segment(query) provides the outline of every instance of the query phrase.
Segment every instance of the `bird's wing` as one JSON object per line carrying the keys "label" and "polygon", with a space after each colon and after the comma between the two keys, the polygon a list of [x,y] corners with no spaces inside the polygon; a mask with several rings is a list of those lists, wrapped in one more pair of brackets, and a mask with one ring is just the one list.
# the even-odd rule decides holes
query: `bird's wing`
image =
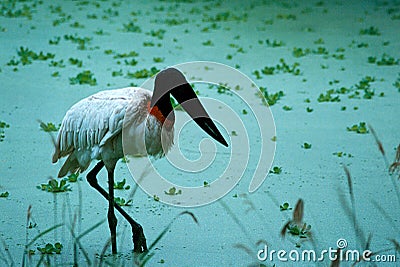
{"label": "bird's wing", "polygon": [[55,151],[53,158],[53,163],[62,157],[69,155],[76,149],[90,149],[96,146],[100,147],[112,138],[121,133],[126,109],[131,101],[144,96],[150,98],[150,92],[143,89],[130,87],[121,89],[104,91],[99,92],[80,101],[69,109],[64,118],[57,137]]}

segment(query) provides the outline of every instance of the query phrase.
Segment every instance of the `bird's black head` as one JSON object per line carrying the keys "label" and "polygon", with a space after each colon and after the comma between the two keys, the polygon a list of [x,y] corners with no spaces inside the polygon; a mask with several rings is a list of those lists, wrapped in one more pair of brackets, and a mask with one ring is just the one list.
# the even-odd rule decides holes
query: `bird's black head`
{"label": "bird's black head", "polygon": [[192,87],[188,82],[183,74],[178,70],[174,68],[167,68],[156,75],[154,90],[150,105],[151,108],[157,107],[158,109],[165,117],[173,115],[173,108],[170,101],[170,95],[172,95],[182,107],[202,129],[217,141],[225,146],[229,146],[214,123],[210,118],[197,96]]}

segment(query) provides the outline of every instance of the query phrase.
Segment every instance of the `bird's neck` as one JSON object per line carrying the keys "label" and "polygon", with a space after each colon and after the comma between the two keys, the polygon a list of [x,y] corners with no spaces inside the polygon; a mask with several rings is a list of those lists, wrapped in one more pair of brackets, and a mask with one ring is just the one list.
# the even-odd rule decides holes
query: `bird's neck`
{"label": "bird's neck", "polygon": [[165,126],[167,130],[168,130],[172,129],[175,120],[174,117],[173,111],[172,109],[172,114],[164,114],[160,108],[157,104],[152,107],[150,101],[147,104],[147,109],[150,115],[154,116],[161,124],[161,125]]}

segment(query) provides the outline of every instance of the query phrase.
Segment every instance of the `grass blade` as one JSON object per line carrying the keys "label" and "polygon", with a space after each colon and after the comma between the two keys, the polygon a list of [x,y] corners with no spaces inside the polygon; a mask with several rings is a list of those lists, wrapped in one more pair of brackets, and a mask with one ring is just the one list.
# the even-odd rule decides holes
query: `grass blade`
{"label": "grass blade", "polygon": [[245,226],[243,225],[239,219],[233,212],[229,207],[224,201],[220,200],[221,201],[218,201],[222,206],[228,213],[230,216],[239,227],[241,230],[249,240],[251,244],[251,242],[252,242],[250,238],[251,235],[250,234],[247,230]]}
{"label": "grass blade", "polygon": [[88,234],[95,229],[105,222],[107,220],[103,219],[105,220],[102,220],[91,227],[89,228],[78,236],[77,235],[76,239],[79,240],[83,237]]}
{"label": "grass blade", "polygon": [[[352,207],[350,208],[346,200],[343,195],[344,194],[339,194],[340,202],[347,216],[352,220],[355,233],[355,235],[358,239],[361,244],[366,244],[366,239],[362,230],[358,223],[356,216],[354,201],[354,193],[353,195],[353,199],[351,205]],[[351,177],[348,176],[348,181],[351,185]],[[347,170],[349,174],[350,176],[350,174],[347,168],[345,167]]]}
{"label": "grass blade", "polygon": [[62,223],[55,225],[47,229],[36,236],[26,245],[26,248],[30,247],[34,242],[41,237],[46,234],[64,225],[65,224]]}
{"label": "grass blade", "polygon": [[343,166],[347,178],[349,193],[351,201],[351,215],[353,222],[353,226],[356,231],[357,233],[358,231],[356,223],[356,219],[355,204],[355,198],[353,189],[353,185],[352,180],[349,169],[344,165]]}
{"label": "grass blade", "polygon": [[302,199],[299,199],[295,207],[293,214],[293,220],[296,224],[300,225],[303,219],[304,211],[304,203]]}
{"label": "grass blade", "polygon": [[349,169],[345,166],[343,165],[344,170],[346,174],[348,184],[349,192],[349,193],[351,200],[353,212],[354,212],[354,207],[355,199],[353,189],[352,180]]}
{"label": "grass blade", "polygon": [[384,159],[385,163],[388,168],[389,164],[389,163],[384,150],[382,143],[379,139],[374,129],[371,125],[368,124],[368,128],[369,128],[378,146],[378,148],[382,155]]}
{"label": "grass blade", "polygon": [[288,221],[283,227],[281,230],[280,234],[282,238],[283,237],[284,238],[286,234],[287,230],[288,225],[289,227],[290,221]]}
{"label": "grass blade", "polygon": [[400,233],[400,229],[396,223],[394,223],[394,221],[392,217],[391,217],[389,213],[387,213],[385,209],[374,200],[372,200],[372,203],[381,214],[385,217],[386,221],[390,223],[393,228],[396,229],[397,232]]}
{"label": "grass blade", "polygon": [[4,249],[6,252],[7,256],[9,260],[9,263],[8,261],[5,257],[5,255],[3,259],[3,254],[1,251],[1,255],[0,260],[3,260],[6,264],[7,265],[11,267],[13,267],[15,263],[14,262],[11,254],[8,248],[8,247],[3,239],[1,239]]}
{"label": "grass blade", "polygon": [[[80,239],[98,227],[102,224],[103,224],[105,220],[102,220],[91,227],[76,237],[74,232],[74,228],[72,226],[70,229],[71,234],[74,239],[74,244],[77,244],[78,246],[81,250],[89,266],[91,265],[91,261],[88,254],[81,244]],[[75,264],[77,264],[76,261],[75,259]]]}
{"label": "grass blade", "polygon": [[151,244],[148,248],[148,251],[141,254],[139,259],[141,262],[140,266],[144,266],[147,261],[153,256],[152,253],[150,255],[149,253],[157,244],[164,236],[167,233],[174,222],[175,220],[183,215],[188,215],[193,219],[196,224],[200,224],[198,222],[198,220],[195,215],[191,212],[187,211],[184,211],[180,213],[175,217],[171,220],[171,221],[156,238]]}
{"label": "grass blade", "polygon": [[390,165],[389,169],[390,173],[394,173],[395,171],[399,169],[400,165],[400,144],[399,144],[396,150],[396,154],[394,162]]}
{"label": "grass blade", "polygon": [[400,243],[398,242],[394,239],[389,239],[393,244],[396,251],[396,252],[400,252]]}
{"label": "grass blade", "polygon": [[187,215],[191,216],[195,223],[198,224],[198,220],[197,219],[193,213],[188,211],[183,211],[174,218],[172,220],[167,226],[157,237],[152,243],[149,247],[149,252],[155,246],[168,231],[176,219],[183,215],[187,214]]}
{"label": "grass blade", "polygon": [[251,257],[254,257],[254,253],[255,254],[250,248],[243,244],[236,244],[232,247],[239,249],[243,251]]}

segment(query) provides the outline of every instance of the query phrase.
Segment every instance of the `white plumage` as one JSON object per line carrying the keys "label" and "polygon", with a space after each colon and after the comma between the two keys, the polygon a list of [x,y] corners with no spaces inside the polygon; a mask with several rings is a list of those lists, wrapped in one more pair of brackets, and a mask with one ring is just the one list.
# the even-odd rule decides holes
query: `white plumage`
{"label": "white plumage", "polygon": [[[130,154],[144,156],[148,154],[155,156],[162,156],[166,151],[162,151],[161,140],[161,132],[163,141],[164,149],[168,150],[172,145],[173,141],[173,128],[169,131],[161,131],[161,123],[154,117],[149,115],[148,104],[151,100],[152,92],[141,88],[133,87],[129,87],[121,89],[102,91],[83,99],[71,107],[66,114],[62,122],[61,127],[56,140],[55,149],[53,156],[53,163],[57,162],[60,158],[68,156],[58,175],[60,177],[79,171],[81,172],[86,170],[92,160],[103,160],[106,166],[115,164],[117,160],[124,156],[122,142],[122,130],[124,122],[124,115],[129,114],[125,121],[125,127],[129,127],[126,132],[129,135],[124,138],[129,138],[129,150]],[[143,145],[143,140],[146,140],[147,151]],[[147,136],[143,139],[143,134]]]}

